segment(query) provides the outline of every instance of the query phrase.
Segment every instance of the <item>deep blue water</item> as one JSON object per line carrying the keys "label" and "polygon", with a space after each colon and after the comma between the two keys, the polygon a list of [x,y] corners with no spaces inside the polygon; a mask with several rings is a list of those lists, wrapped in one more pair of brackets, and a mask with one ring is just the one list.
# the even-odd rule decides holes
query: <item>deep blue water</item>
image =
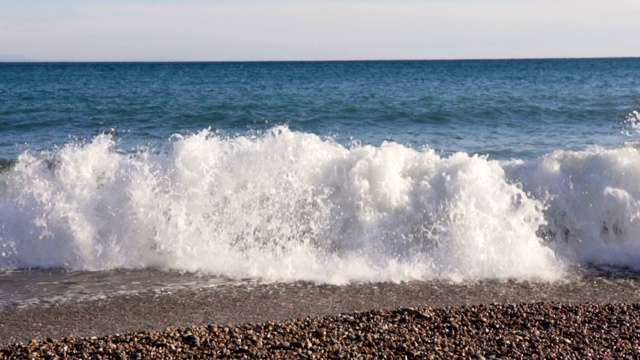
{"label": "deep blue water", "polygon": [[340,62],[159,63],[0,63],[0,158],[14,158],[26,148],[40,150],[79,140],[88,140],[105,131],[114,132],[122,152],[142,144],[162,148],[173,133],[187,134],[210,128],[229,136],[243,135],[286,123],[292,131],[316,133],[347,145],[353,140],[376,145],[388,140],[418,148],[426,146],[448,153],[459,151],[489,155],[499,159],[536,157],[557,149],[579,150],[595,144],[606,147],[617,146],[630,139],[620,133],[629,129],[624,119],[640,108],[640,59],[582,59],[572,60],[420,61]]}

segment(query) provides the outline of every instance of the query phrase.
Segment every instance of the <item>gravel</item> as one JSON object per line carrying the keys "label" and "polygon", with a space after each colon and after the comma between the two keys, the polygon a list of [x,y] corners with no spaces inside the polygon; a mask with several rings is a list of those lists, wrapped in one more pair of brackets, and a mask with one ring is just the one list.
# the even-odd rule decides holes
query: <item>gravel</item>
{"label": "gravel", "polygon": [[462,358],[469,359],[514,358],[534,359],[539,358],[637,358],[640,354],[640,304],[593,304],[524,303],[520,304],[498,304],[435,308],[402,308],[394,310],[378,310],[321,317],[310,317],[284,321],[227,326],[217,324],[112,335],[102,337],[46,339],[0,345],[0,358],[24,359],[91,358],[119,359],[208,358],[394,358]]}

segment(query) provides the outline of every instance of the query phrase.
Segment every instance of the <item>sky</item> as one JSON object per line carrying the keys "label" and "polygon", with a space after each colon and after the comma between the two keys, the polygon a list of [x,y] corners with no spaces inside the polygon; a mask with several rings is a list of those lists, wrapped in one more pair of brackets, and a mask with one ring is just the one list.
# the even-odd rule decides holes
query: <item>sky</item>
{"label": "sky", "polygon": [[26,60],[31,61],[224,61],[433,59],[607,57],[640,57],[640,0],[401,0],[387,1],[259,0],[219,1],[189,0],[178,1],[160,0],[115,1],[97,0],[0,0],[0,61]]}

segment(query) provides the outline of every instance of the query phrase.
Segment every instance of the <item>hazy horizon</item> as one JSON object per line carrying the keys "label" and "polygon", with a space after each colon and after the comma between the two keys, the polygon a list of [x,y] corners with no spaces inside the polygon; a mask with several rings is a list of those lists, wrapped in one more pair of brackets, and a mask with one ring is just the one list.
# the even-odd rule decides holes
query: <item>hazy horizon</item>
{"label": "hazy horizon", "polygon": [[528,58],[462,58],[440,59],[349,59],[345,60],[341,59],[309,60],[208,60],[108,60],[104,61],[98,60],[86,60],[82,61],[68,60],[41,60],[19,59],[20,60],[5,59],[0,55],[0,63],[31,63],[35,64],[40,63],[76,63],[80,64],[85,63],[246,63],[293,62],[291,63],[300,62],[391,62],[396,61],[400,62],[407,61],[480,61],[516,61],[539,60],[579,60],[602,59],[640,59],[640,56],[623,56],[583,57],[550,57]]}
{"label": "hazy horizon", "polygon": [[7,1],[0,5],[0,62],[82,62],[295,61],[404,60],[523,59],[640,57],[640,47],[635,34],[640,34],[640,24],[635,17],[640,11],[640,2],[626,0],[596,1],[559,0],[525,0],[516,4],[501,0],[476,1],[460,0],[446,2],[441,0],[413,1],[334,1],[298,2],[283,0],[220,2],[213,4],[201,0],[152,2],[145,0],[127,2],[98,0],[89,1],[63,0],[53,4],[40,0]]}

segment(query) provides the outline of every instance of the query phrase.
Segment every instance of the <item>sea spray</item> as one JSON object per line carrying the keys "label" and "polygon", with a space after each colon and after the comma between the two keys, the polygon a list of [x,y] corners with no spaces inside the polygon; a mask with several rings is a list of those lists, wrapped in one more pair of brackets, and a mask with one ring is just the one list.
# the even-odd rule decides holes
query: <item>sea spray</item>
{"label": "sea spray", "polygon": [[633,132],[637,132],[636,133],[640,131],[640,111],[633,110],[625,117],[624,124],[625,126],[622,132],[626,135],[629,136],[633,135]]}
{"label": "sea spray", "polygon": [[[464,153],[442,156],[429,149],[418,150],[388,141],[379,146],[359,145],[347,147],[308,133],[294,132],[285,127],[275,127],[262,136],[223,137],[207,131],[174,138],[169,151],[158,152],[143,150],[127,154],[119,152],[112,136],[102,134],[86,144],[74,143],[54,151],[22,154],[11,170],[2,174],[2,194],[0,198],[0,245],[3,251],[0,261],[1,268],[56,267],[85,270],[102,270],[118,268],[154,268],[204,272],[234,278],[248,277],[285,281],[305,280],[338,284],[354,281],[396,281],[434,279],[470,280],[485,279],[553,279],[563,275],[565,265],[556,254],[564,254],[554,238],[540,236],[542,228],[551,232],[559,226],[555,218],[559,204],[547,203],[541,192],[555,192],[556,178],[544,179],[544,171],[535,169],[552,158],[544,158],[536,162],[504,163]],[[634,202],[611,203],[610,213],[633,211]],[[606,196],[630,200],[618,190],[622,187],[612,183]],[[570,232],[583,237],[569,221]]]}
{"label": "sea spray", "polygon": [[591,263],[602,265],[640,269],[640,153],[632,145],[620,148],[612,149],[595,148],[580,152],[568,151],[556,151],[542,158],[526,161],[516,161],[506,166],[509,177],[521,182],[525,191],[535,198],[544,199],[547,207],[545,214],[547,224],[541,230],[541,234],[555,251],[569,262],[578,264]]}

